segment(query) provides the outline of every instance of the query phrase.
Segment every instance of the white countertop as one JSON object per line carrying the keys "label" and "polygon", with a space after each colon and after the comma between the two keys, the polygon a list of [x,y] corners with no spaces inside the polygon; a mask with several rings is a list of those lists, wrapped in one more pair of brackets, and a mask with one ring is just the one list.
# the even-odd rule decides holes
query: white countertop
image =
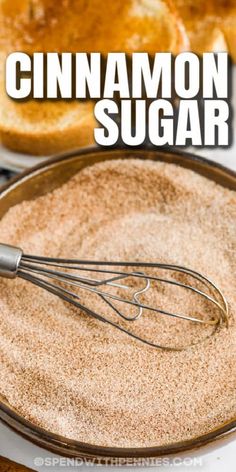
{"label": "white countertop", "polygon": [[[98,467],[93,465],[84,464],[78,459],[74,466],[71,462],[71,459],[62,458],[36,446],[23,439],[13,432],[6,425],[0,425],[0,455],[4,456],[18,463],[24,464],[26,466],[40,472],[49,472],[50,470],[54,472],[71,471],[76,467],[82,472],[95,467],[96,470]],[[222,472],[223,469],[229,472],[235,472],[236,450],[236,436],[226,443],[217,447],[211,446],[210,451],[206,448],[195,453],[189,454],[181,458],[176,456],[157,460],[156,465],[161,472],[168,472],[176,468],[179,472],[191,472],[195,471],[208,472]],[[136,467],[140,472],[144,472],[148,468],[140,467]],[[111,469],[111,467],[98,466],[101,470]],[[126,470],[132,468],[128,466],[124,468]]]}

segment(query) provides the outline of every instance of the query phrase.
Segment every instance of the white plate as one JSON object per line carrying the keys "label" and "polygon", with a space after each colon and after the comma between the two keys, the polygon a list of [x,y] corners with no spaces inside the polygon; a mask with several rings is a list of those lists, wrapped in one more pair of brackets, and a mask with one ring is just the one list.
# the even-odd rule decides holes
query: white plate
{"label": "white plate", "polygon": [[49,158],[49,156],[36,156],[18,153],[11,151],[0,145],[0,166],[1,168],[17,172],[23,171],[23,170],[31,167]]}
{"label": "white plate", "polygon": [[[50,156],[34,156],[12,152],[0,145],[0,168],[10,170],[15,172],[19,172],[38,164],[50,158]],[[195,148],[189,148],[185,150],[188,151],[219,163],[236,171],[236,141],[230,149],[225,149],[217,148],[219,149]]]}

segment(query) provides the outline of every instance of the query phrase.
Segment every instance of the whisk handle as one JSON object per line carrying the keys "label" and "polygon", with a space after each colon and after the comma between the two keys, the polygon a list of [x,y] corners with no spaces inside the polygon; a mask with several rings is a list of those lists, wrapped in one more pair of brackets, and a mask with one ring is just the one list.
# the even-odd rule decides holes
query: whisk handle
{"label": "whisk handle", "polygon": [[12,279],[16,277],[19,266],[23,253],[23,251],[19,248],[8,245],[2,244],[0,244],[0,277],[8,278]]}

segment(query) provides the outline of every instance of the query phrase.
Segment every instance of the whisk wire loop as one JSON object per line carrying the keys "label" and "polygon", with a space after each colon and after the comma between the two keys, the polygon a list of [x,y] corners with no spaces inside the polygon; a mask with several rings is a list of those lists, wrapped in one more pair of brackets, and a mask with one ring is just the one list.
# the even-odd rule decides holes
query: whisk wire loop
{"label": "whisk wire loop", "polygon": [[[107,323],[134,338],[148,345],[158,348],[178,351],[184,348],[166,346],[154,342],[131,331],[114,320],[114,315],[128,322],[134,322],[141,318],[148,311],[158,315],[162,315],[202,325],[212,326],[212,335],[223,322],[228,327],[228,305],[226,299],[220,289],[209,278],[194,270],[173,264],[160,263],[80,260],[42,257],[24,254],[23,250],[0,244],[0,276],[12,278],[17,276],[40,287],[72,304],[87,314],[102,322]],[[178,287],[190,291],[209,302],[215,308],[214,316],[202,317],[173,312],[157,307],[139,300],[151,291],[162,284]],[[112,311],[113,317],[109,318],[88,307],[81,296],[82,291],[98,296]],[[135,313],[127,313],[123,310],[125,306],[132,308]],[[131,296],[123,296],[122,291],[131,292]],[[171,278],[161,274],[167,271]],[[158,271],[158,275],[153,275],[154,270]]]}

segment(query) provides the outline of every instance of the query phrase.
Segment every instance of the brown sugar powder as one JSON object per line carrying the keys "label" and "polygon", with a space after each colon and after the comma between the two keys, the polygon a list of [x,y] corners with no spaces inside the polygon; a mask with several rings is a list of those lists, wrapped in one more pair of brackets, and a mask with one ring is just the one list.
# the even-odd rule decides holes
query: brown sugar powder
{"label": "brown sugar powder", "polygon": [[[162,261],[187,266],[206,274],[222,289],[230,305],[230,327],[223,327],[213,336],[198,345],[181,352],[167,352],[146,346],[109,326],[90,317],[52,295],[22,280],[0,280],[0,365],[1,371],[0,392],[17,411],[33,423],[53,432],[81,441],[103,446],[132,447],[156,446],[201,435],[236,416],[236,194],[188,170],[169,164],[138,160],[123,160],[97,164],[83,170],[62,187],[47,195],[30,202],[25,202],[11,209],[0,222],[1,242],[18,245],[26,252],[45,256],[88,259]],[[170,298],[164,290],[154,302],[185,313],[192,309],[187,295],[173,294]],[[145,334],[158,334],[163,342],[168,338],[166,321],[160,316],[146,325]],[[177,334],[184,339],[189,329],[176,321],[171,326],[171,338]]]}

